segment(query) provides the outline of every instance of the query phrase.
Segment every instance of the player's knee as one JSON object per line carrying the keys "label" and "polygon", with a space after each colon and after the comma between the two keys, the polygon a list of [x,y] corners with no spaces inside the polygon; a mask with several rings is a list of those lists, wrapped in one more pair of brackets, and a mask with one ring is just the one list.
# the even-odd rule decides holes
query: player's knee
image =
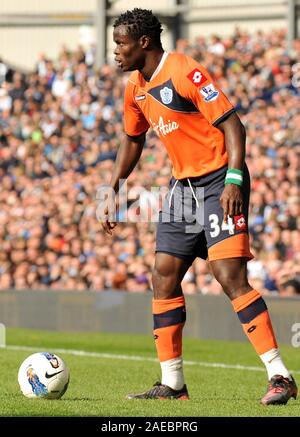
{"label": "player's knee", "polygon": [[228,270],[224,268],[223,269],[219,269],[216,273],[215,271],[215,277],[222,287],[227,294],[234,294],[234,295],[239,292],[239,290],[243,291],[242,290],[248,287],[248,283],[247,279],[243,273],[228,269]]}
{"label": "player's knee", "polygon": [[154,294],[160,298],[167,298],[171,297],[174,292],[175,292],[177,288],[178,282],[176,273],[174,270],[174,268],[166,263],[156,263],[152,273],[152,279]]}
{"label": "player's knee", "polygon": [[176,270],[173,262],[169,258],[161,257],[162,258],[157,257],[155,261],[155,263],[153,272],[153,276],[155,276],[162,279],[171,277],[176,274],[175,273],[175,269]]}
{"label": "player's knee", "polygon": [[155,287],[165,288],[170,286],[174,281],[174,272],[170,272],[167,270],[163,268],[157,267],[155,267],[152,273],[152,279],[154,288]]}

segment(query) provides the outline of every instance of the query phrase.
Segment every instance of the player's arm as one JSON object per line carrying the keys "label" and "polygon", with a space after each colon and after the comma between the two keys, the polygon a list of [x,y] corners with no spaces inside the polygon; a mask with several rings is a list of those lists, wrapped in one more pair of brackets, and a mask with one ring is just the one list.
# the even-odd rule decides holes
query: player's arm
{"label": "player's arm", "polygon": [[144,115],[141,110],[137,105],[135,99],[135,84],[129,80],[126,87],[124,97],[124,126],[126,135],[125,142],[119,148],[111,180],[111,187],[117,192],[120,179],[126,179],[132,171],[140,158],[145,141],[145,136],[148,129],[149,125]]}
{"label": "player's arm", "polygon": [[119,148],[113,171],[110,184],[113,189],[117,194],[119,187],[119,181],[122,179],[127,179],[135,167],[140,158],[143,148],[145,141],[145,133],[137,136],[132,136],[126,135],[124,143]]}
{"label": "player's arm", "polygon": [[[244,168],[245,158],[245,153],[246,131],[237,114],[233,112],[223,121],[216,125],[217,128],[221,130],[225,138],[225,144],[228,156],[228,169],[234,169],[238,171],[242,174]],[[221,205],[224,211],[224,221],[227,222],[228,216],[238,215],[242,214],[243,202],[242,192],[240,186],[235,183],[230,183],[230,178],[226,183],[224,190],[220,198]],[[236,177],[239,177],[238,173]]]}
{"label": "player's arm", "polygon": [[126,137],[119,149],[113,170],[110,185],[110,195],[107,193],[107,205],[104,210],[104,216],[101,221],[102,222],[102,226],[106,233],[112,235],[112,230],[116,225],[114,219],[116,207],[116,202],[115,195],[119,189],[119,181],[123,179],[127,179],[133,170],[140,158],[145,141],[145,136],[148,129],[149,125],[140,109],[136,104],[134,97],[134,83],[129,80],[125,90],[124,101],[124,121]]}
{"label": "player's arm", "polygon": [[120,187],[119,182],[128,178],[139,160],[142,152],[145,141],[145,133],[137,136],[132,136],[126,135],[124,143],[120,146],[113,170],[110,185],[110,189],[107,193],[107,198],[106,200],[108,203],[104,210],[104,215],[103,220],[101,223],[105,232],[112,235],[112,231],[117,224],[113,219],[116,207],[115,196],[118,192]]}

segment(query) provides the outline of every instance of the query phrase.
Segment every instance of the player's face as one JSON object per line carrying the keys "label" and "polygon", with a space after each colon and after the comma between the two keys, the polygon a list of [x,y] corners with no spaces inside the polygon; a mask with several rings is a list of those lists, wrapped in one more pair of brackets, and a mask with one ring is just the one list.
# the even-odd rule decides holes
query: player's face
{"label": "player's face", "polygon": [[121,25],[114,29],[113,35],[113,39],[116,45],[114,52],[115,56],[115,60],[120,68],[124,71],[129,71],[138,70],[142,69],[144,65],[145,53],[143,49],[142,42],[141,40],[135,41],[127,32],[127,26]]}

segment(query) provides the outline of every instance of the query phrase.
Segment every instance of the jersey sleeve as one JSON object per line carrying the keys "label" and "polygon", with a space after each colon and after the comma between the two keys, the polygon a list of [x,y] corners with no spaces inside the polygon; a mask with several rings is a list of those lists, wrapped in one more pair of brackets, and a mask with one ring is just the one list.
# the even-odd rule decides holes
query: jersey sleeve
{"label": "jersey sleeve", "polygon": [[182,63],[183,68],[178,75],[177,73],[176,87],[180,95],[191,101],[204,116],[211,125],[216,125],[220,122],[232,112],[234,112],[234,107],[219,87],[205,68],[190,57],[185,57]]}
{"label": "jersey sleeve", "polygon": [[145,132],[149,129],[149,125],[143,114],[140,109],[136,104],[134,97],[134,84],[128,80],[125,91],[124,100],[124,121],[125,133],[130,136],[136,136],[140,135]]}

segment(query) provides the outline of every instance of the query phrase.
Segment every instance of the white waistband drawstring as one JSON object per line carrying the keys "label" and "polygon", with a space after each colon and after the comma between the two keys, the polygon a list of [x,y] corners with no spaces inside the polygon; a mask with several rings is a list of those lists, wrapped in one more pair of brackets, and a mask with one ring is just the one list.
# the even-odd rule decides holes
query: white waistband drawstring
{"label": "white waistband drawstring", "polygon": [[[195,198],[196,206],[199,207],[199,203],[194,191],[191,183],[188,177],[187,179],[192,193],[194,200]],[[172,188],[170,195],[169,202],[169,208],[171,208],[171,203],[172,199],[176,186],[179,181],[180,180],[176,180],[173,187]]]}
{"label": "white waistband drawstring", "polygon": [[169,203],[169,208],[171,208],[171,205],[172,197],[174,193],[174,191],[179,180],[176,180],[174,186],[173,186],[170,194]]}
{"label": "white waistband drawstring", "polygon": [[191,191],[196,203],[196,206],[199,207],[199,203],[194,191],[190,181],[189,178],[187,178]]}

